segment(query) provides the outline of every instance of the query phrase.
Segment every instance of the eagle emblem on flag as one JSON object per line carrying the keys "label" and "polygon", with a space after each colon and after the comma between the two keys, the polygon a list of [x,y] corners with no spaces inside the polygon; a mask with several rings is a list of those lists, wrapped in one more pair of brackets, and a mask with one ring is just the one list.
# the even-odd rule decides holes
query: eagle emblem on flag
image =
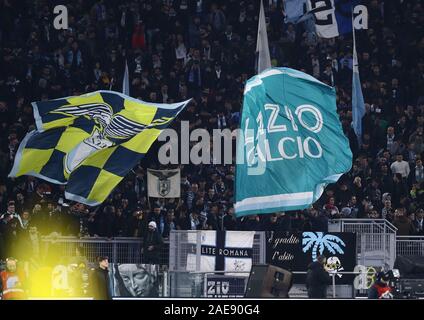
{"label": "eagle emblem on flag", "polygon": [[36,125],[36,129],[28,133],[22,141],[16,154],[13,167],[8,177],[18,177],[24,175],[31,175],[53,183],[66,185],[65,195],[67,199],[93,206],[102,203],[130,170],[139,163],[160,134],[185,107],[191,100],[170,104],[162,104],[145,102],[114,91],[102,90],[81,95],[32,103]]}

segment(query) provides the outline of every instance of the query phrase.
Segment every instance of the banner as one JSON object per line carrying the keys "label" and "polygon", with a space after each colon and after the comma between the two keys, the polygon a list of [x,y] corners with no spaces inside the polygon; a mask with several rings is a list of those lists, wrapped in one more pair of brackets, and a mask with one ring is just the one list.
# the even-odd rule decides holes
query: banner
{"label": "banner", "polygon": [[[86,264],[80,264],[57,264],[52,267],[46,266],[41,266],[31,270],[29,277],[29,296],[34,299],[39,298],[70,298],[74,297],[83,298],[92,298],[91,285],[93,269]],[[115,264],[109,263],[108,280],[110,284],[112,297],[159,297],[159,291],[158,266],[147,264]]]}
{"label": "banner", "polygon": [[245,294],[246,285],[247,277],[238,277],[234,276],[230,277],[226,276],[207,275],[207,281],[205,297],[210,298],[243,298]]}
{"label": "banner", "polygon": [[[296,233],[276,232],[269,232],[267,235],[267,263],[292,271],[302,271],[306,272],[309,264],[314,261],[318,255],[324,255],[327,259],[327,267],[335,272],[353,272],[356,265],[356,233],[333,233],[311,232]],[[352,284],[354,276],[350,275],[336,275],[336,284]],[[294,282],[299,283],[304,281],[305,276],[294,275]]]}
{"label": "banner", "polygon": [[180,169],[166,170],[157,170],[147,169],[147,178],[148,196],[156,198],[179,198],[181,195],[181,182]]}
{"label": "banner", "polygon": [[[366,6],[360,5],[361,1],[359,0],[307,0],[307,11],[313,13],[315,18],[315,23],[317,35],[324,38],[332,38],[344,34],[352,32],[354,25],[356,29],[368,29],[368,12]],[[354,19],[351,18],[353,14]]]}
{"label": "banner", "polygon": [[109,268],[112,268],[112,291],[114,297],[159,297],[158,266],[149,264],[111,264]]}
{"label": "banner", "polygon": [[336,182],[340,176],[349,171],[352,165],[352,155],[347,137],[344,135],[336,108],[336,96],[335,89],[302,72],[287,68],[272,68],[246,81],[241,121],[241,132],[237,141],[237,157],[235,189],[235,212],[237,217],[254,214],[260,214],[303,209],[307,208],[319,198],[328,184]]}
{"label": "banner", "polygon": [[139,163],[159,135],[185,107],[190,100],[173,104],[158,104],[141,101],[117,92],[103,90],[82,95],[46,101],[33,102],[36,129],[27,134],[19,146],[9,177],[18,177],[24,175],[31,175],[53,183],[65,185],[65,197],[70,200],[77,201],[92,206],[102,203],[130,170]]}
{"label": "banner", "polygon": [[[250,272],[252,264],[253,242],[255,231],[199,231],[196,233],[188,233],[188,242],[192,243],[191,250],[187,255],[187,271],[202,271],[206,272],[221,271],[238,271],[236,272],[246,271],[246,276]],[[197,252],[197,248],[198,232],[200,236],[201,247],[200,252]],[[200,267],[197,263],[197,257],[200,253]],[[234,275],[244,275],[242,274],[234,273]],[[230,272],[225,275],[231,275]]]}

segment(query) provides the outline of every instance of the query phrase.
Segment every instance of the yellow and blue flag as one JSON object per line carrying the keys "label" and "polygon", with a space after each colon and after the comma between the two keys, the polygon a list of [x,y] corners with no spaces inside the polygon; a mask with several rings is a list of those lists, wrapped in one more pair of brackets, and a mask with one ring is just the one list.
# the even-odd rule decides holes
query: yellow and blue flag
{"label": "yellow and blue flag", "polygon": [[65,198],[93,206],[102,203],[128,172],[142,159],[158,136],[184,108],[190,100],[172,104],[158,104],[145,102],[117,92],[103,90],[81,95],[46,101],[34,102],[33,106],[36,129],[27,134],[20,145],[9,177],[28,175],[38,177],[53,183],[66,185]]}

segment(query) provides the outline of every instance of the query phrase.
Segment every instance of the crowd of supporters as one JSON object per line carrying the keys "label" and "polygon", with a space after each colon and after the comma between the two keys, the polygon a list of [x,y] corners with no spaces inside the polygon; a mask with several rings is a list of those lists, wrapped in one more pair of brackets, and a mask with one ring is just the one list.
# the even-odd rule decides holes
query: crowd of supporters
{"label": "crowd of supporters", "polygon": [[304,71],[336,88],[338,111],[344,132],[349,139],[354,158],[352,169],[335,184],[328,186],[320,199],[308,210],[235,219],[233,205],[235,165],[182,165],[182,198],[163,201],[147,197],[146,168],[162,168],[157,161],[157,150],[160,144],[156,142],[144,159],[122,182],[103,205],[94,207],[68,202],[63,195],[64,186],[54,185],[28,175],[15,179],[7,178],[19,145],[26,133],[35,128],[31,102],[81,94],[101,89],[121,91],[125,62],[128,60],[131,96],[150,102],[170,103],[194,98],[172,126],[178,130],[180,120],[190,120],[190,129],[202,128],[209,129],[238,128],[245,81],[254,75],[259,1],[217,0],[185,0],[61,1],[69,11],[68,30],[55,30],[53,9],[57,1],[49,0],[14,1],[0,0],[0,243],[2,254],[13,250],[18,243],[27,242],[52,233],[79,236],[144,236],[149,221],[155,221],[159,231],[165,239],[173,229],[327,231],[329,220],[341,218],[387,219],[395,225],[401,235],[423,235],[424,197],[424,30],[424,8],[420,0],[373,0],[368,2],[369,29],[356,32],[360,74],[366,109],[363,124],[362,145],[358,144],[351,125],[352,34],[330,39],[319,38],[305,23],[295,25],[285,23],[282,0],[265,1],[270,52],[273,65],[289,67]]}

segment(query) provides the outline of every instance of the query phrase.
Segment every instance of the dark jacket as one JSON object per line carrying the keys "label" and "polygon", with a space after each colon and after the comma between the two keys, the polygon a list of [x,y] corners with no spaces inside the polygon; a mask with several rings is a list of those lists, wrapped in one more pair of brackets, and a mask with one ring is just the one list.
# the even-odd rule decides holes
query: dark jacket
{"label": "dark jacket", "polygon": [[415,235],[424,235],[424,221],[422,225],[422,227],[420,224],[418,220],[419,219],[414,219],[416,220],[412,221],[413,226],[415,231]]}
{"label": "dark jacket", "polygon": [[403,236],[410,235],[414,235],[415,231],[415,230],[414,226],[411,220],[407,217],[403,216],[396,219],[395,219],[393,223],[396,228],[398,228],[397,235],[401,235]]}
{"label": "dark jacket", "polygon": [[332,283],[331,278],[324,268],[323,265],[316,261],[309,264],[308,269],[306,281],[306,285],[308,292],[308,297],[311,298],[324,299],[327,295],[327,287]]}
{"label": "dark jacket", "polygon": [[111,295],[111,291],[109,278],[108,269],[104,270],[99,267],[91,270],[90,285],[91,289],[91,293],[93,297],[93,299],[98,300],[110,300],[112,299]]}
{"label": "dark jacket", "polygon": [[[163,240],[161,235],[160,234],[157,230],[153,231],[148,230],[143,240],[143,260],[142,258],[143,263],[148,264],[159,264],[160,262],[160,256],[161,248],[163,244]],[[153,250],[148,250],[148,246],[153,246]]]}

